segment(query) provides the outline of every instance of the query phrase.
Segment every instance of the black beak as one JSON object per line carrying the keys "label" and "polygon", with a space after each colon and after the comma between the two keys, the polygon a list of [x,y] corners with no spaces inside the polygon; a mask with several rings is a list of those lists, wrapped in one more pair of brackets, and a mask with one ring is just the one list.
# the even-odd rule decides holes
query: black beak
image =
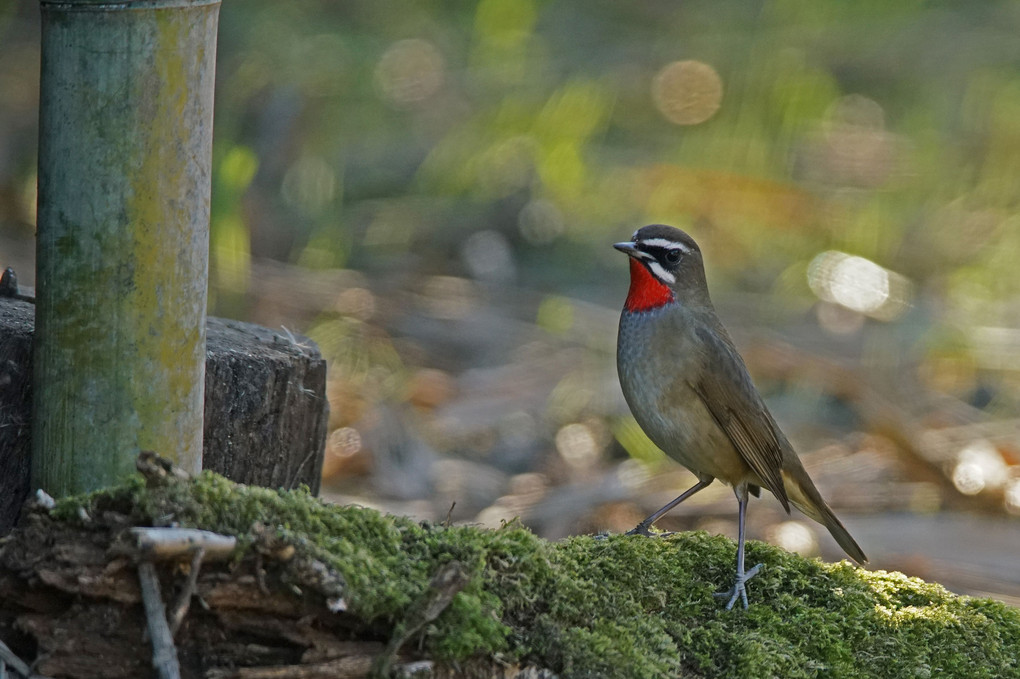
{"label": "black beak", "polygon": [[613,245],[614,248],[634,258],[640,258],[641,254],[634,242],[618,242]]}

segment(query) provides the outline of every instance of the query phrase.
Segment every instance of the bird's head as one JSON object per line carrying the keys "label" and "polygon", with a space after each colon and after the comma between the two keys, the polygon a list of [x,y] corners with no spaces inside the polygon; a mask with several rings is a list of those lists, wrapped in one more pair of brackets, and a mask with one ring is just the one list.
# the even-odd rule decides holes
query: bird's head
{"label": "bird's head", "polygon": [[691,236],[679,229],[664,225],[648,225],[637,230],[630,241],[617,243],[613,246],[630,257],[631,286],[624,308],[628,311],[647,311],[677,302],[689,306],[711,306],[709,298],[701,250]]}

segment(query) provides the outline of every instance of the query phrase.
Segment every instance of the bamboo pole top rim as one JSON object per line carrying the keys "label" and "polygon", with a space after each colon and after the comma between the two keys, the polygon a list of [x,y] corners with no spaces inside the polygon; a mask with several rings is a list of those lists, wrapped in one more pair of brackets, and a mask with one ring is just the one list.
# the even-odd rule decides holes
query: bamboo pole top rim
{"label": "bamboo pole top rim", "polygon": [[55,12],[106,12],[159,9],[172,9],[195,8],[207,6],[216,6],[221,4],[221,0],[67,0],[40,0],[41,10]]}

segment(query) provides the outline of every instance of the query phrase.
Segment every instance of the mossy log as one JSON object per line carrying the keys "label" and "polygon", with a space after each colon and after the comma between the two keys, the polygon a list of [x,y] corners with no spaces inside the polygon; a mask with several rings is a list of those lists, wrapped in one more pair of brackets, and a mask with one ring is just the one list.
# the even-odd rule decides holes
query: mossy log
{"label": "mossy log", "polygon": [[[712,593],[731,585],[735,546],[730,540],[697,532],[652,539],[636,536],[578,537],[551,544],[513,523],[498,530],[420,523],[362,508],[325,505],[302,490],[278,491],[236,485],[208,471],[192,481],[150,464],[144,474],[125,486],[28,512],[0,550],[0,637],[25,660],[39,659],[34,671],[60,677],[152,677],[151,662],[130,537],[131,527],[172,524],[236,536],[238,546],[230,562],[203,564],[194,586],[199,599],[186,615],[174,639],[183,677],[360,677],[398,673],[437,677],[928,677],[1020,677],[1020,611],[991,600],[956,596],[938,585],[907,576],[806,559],[757,541],[748,543],[749,559],[765,568],[750,584],[750,609],[725,611]],[[171,602],[188,581],[188,560],[159,566],[164,601]]]}
{"label": "mossy log", "polygon": [[[207,322],[203,466],[240,482],[271,487],[293,488],[301,483],[318,492],[329,410],[325,396],[326,364],[315,344],[309,338],[238,321],[210,318]],[[32,337],[34,329],[34,305],[28,300],[0,296],[0,536],[13,526],[21,506],[30,491]]]}

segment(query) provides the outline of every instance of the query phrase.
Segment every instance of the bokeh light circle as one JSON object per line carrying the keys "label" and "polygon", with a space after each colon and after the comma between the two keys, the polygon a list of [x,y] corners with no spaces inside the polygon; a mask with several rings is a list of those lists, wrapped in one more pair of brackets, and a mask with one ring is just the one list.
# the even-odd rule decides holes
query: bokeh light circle
{"label": "bokeh light circle", "polygon": [[653,79],[652,88],[653,99],[657,108],[668,121],[680,125],[694,125],[707,121],[720,109],[723,93],[723,85],[720,77],[713,67],[703,62],[692,60],[672,62],[659,71]]}

